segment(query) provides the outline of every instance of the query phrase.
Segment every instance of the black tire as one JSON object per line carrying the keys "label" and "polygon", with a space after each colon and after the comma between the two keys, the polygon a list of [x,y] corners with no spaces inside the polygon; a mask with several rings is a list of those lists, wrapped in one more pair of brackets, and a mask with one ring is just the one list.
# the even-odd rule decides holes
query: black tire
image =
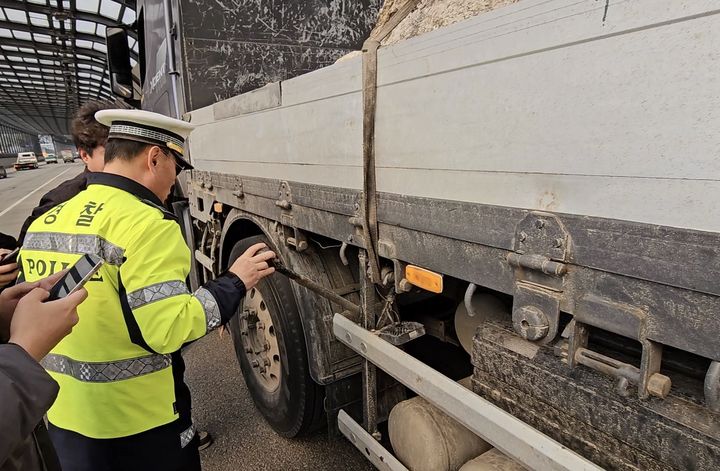
{"label": "black tire", "polygon": [[[280,355],[281,367],[279,386],[275,391],[270,391],[262,384],[261,379],[251,365],[243,343],[241,318],[236,314],[229,323],[237,357],[247,386],[257,408],[275,431],[283,437],[292,438],[307,435],[319,429],[325,424],[324,401],[324,389],[311,379],[304,333],[298,307],[289,280],[282,275],[273,275],[261,281],[256,287],[269,310]],[[264,236],[254,236],[242,240],[235,244],[228,259],[230,265],[249,247],[260,242],[269,243]],[[244,300],[237,313],[243,313]]]}

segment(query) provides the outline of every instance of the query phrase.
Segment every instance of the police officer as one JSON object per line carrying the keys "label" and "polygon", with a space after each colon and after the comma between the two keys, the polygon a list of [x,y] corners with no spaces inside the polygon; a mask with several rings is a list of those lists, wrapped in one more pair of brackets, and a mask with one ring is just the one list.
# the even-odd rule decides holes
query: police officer
{"label": "police officer", "polygon": [[89,299],[77,310],[83,321],[41,362],[60,385],[59,396],[48,414],[50,432],[64,471],[143,470],[200,470],[196,433],[191,421],[189,391],[183,380],[184,366],[179,350],[186,343],[196,340],[225,323],[235,314],[246,291],[275,270],[267,264],[274,254],[269,251],[258,254],[266,246],[259,243],[247,250],[223,275],[190,294],[185,283],[192,258],[175,217],[162,207],[180,171],[192,168],[183,156],[184,141],[192,129],[190,123],[139,110],[101,110],[95,115],[98,121],[110,126],[103,172],[88,174],[88,189],[39,217],[29,228],[20,256],[24,278],[32,281],[74,263],[82,253],[95,253],[106,261],[97,275],[86,284]]}

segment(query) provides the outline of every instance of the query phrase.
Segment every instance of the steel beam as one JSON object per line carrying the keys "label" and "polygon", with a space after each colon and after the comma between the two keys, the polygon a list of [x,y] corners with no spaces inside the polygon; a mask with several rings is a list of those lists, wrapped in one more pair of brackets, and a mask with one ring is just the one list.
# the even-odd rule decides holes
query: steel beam
{"label": "steel beam", "polygon": [[340,410],[338,417],[338,424],[340,432],[379,470],[384,471],[408,471],[408,469],[401,463],[360,425],[351,418],[344,410]]}
{"label": "steel beam", "polygon": [[447,377],[339,314],[333,317],[333,332],[338,339],[403,384],[408,387],[492,445],[530,469],[542,471],[580,471],[601,470],[601,468]]}

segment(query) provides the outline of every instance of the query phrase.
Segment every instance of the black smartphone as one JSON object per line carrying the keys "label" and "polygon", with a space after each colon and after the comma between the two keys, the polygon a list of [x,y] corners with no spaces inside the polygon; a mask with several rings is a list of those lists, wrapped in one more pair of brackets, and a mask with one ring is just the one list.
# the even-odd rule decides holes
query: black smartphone
{"label": "black smartphone", "polygon": [[14,263],[17,261],[18,254],[19,254],[20,249],[19,247],[5,255],[0,260],[0,266],[9,264]]}
{"label": "black smartphone", "polygon": [[103,263],[102,258],[90,254],[86,254],[80,258],[58,282],[51,288],[49,297],[47,301],[57,300],[69,295],[78,290],[99,270]]}

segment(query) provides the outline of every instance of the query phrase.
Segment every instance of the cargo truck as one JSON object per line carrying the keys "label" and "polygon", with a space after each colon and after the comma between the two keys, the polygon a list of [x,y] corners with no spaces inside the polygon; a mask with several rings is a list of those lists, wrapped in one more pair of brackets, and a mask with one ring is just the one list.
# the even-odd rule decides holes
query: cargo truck
{"label": "cargo truck", "polygon": [[[373,28],[381,2],[305,2],[296,0],[221,2],[139,0],[134,28],[108,28],[108,50],[113,90],[132,104],[188,120],[197,126],[187,145],[195,169],[181,179],[173,206],[195,256],[191,283],[196,285],[223,272],[246,247],[263,240],[277,252],[283,270],[251,291],[230,326],[240,367],[256,406],[279,434],[295,438],[326,425],[349,438],[379,469],[414,469],[414,454],[452,455],[454,448],[425,450],[418,430],[388,430],[387,421],[411,396],[421,396],[427,409],[468,430],[528,469],[712,470],[720,467],[720,181],[720,96],[718,86],[720,11],[711,0],[524,0],[386,47],[379,47],[397,20]],[[127,47],[128,33],[140,42],[137,58]],[[398,21],[418,3],[410,1],[395,14]],[[356,48],[362,53],[335,63],[335,59]],[[451,434],[438,425],[440,442]]]}

